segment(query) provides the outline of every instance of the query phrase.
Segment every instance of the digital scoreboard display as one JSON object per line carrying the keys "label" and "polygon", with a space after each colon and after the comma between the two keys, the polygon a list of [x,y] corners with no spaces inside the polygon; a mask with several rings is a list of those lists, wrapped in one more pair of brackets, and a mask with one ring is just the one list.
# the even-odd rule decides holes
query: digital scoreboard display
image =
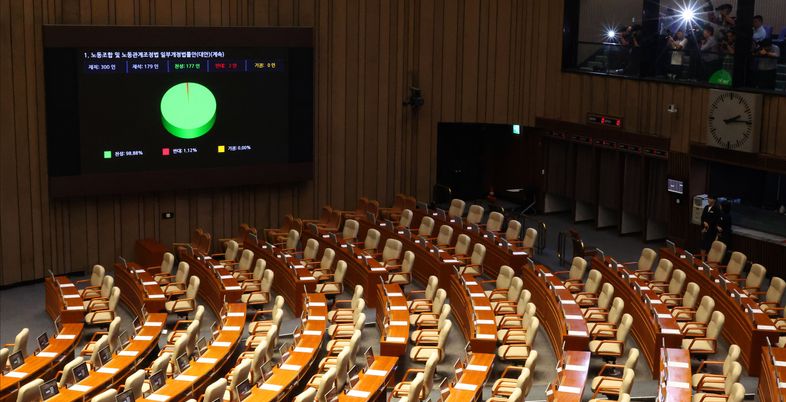
{"label": "digital scoreboard display", "polygon": [[49,26],[44,29],[48,152],[50,189],[54,196],[129,192],[303,180],[313,177],[313,49],[310,29],[103,27],[71,27]]}

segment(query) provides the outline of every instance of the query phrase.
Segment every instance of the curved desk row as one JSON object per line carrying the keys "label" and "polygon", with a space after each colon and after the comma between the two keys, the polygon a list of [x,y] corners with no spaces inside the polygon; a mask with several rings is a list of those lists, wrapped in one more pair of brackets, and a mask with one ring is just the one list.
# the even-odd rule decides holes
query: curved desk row
{"label": "curved desk row", "polygon": [[374,362],[365,371],[360,373],[358,382],[352,388],[349,392],[339,394],[338,400],[342,402],[353,402],[376,401],[383,395],[386,388],[390,383],[396,371],[399,357],[382,355],[374,357]]}
{"label": "curved desk row", "polygon": [[56,277],[47,276],[45,279],[45,302],[46,310],[51,319],[56,320],[59,316],[62,323],[83,323],[85,312],[83,301],[76,286],[66,277],[62,276]]}
{"label": "curved desk row", "polygon": [[377,291],[375,297],[383,301],[380,305],[385,307],[376,308],[376,316],[378,327],[382,329],[382,336],[380,340],[380,354],[386,356],[400,356],[405,355],[410,333],[409,313],[407,304],[407,300],[400,286],[396,284],[378,284],[374,287]]}
{"label": "curved desk row", "polygon": [[143,305],[148,313],[156,313],[165,311],[164,305],[167,299],[160,286],[154,279],[152,274],[139,264],[132,262],[127,267],[119,262],[114,265],[114,270],[115,285],[121,289],[121,299],[125,306],[131,310],[138,317],[142,317],[142,307]]}
{"label": "curved desk row", "polygon": [[759,382],[758,387],[758,392],[759,400],[763,402],[778,402],[786,400],[786,348],[772,348],[770,353],[769,347],[763,347],[762,353]]}
{"label": "curved desk row", "polygon": [[[206,350],[196,361],[192,361],[189,368],[173,379],[168,379],[165,385],[146,398],[139,398],[138,401],[162,402],[167,401],[182,401],[204,392],[204,389],[214,377],[218,373],[222,372],[227,366],[234,363],[232,357],[244,330],[246,315],[246,303],[229,303],[227,307],[227,315],[220,330]],[[221,312],[221,308],[215,313]]]}
{"label": "curved desk row", "polygon": [[303,330],[285,362],[279,366],[273,368],[272,374],[261,386],[252,388],[252,393],[244,402],[256,402],[281,400],[288,396],[294,400],[294,396],[290,394],[300,379],[306,375],[320,352],[327,325],[327,313],[326,300],[324,294],[308,294],[308,306],[302,308],[307,308],[307,318],[303,326]]}
{"label": "curved desk row", "polygon": [[[715,299],[715,310],[722,312],[725,316],[725,322],[722,331],[724,338],[731,344],[737,344],[742,349],[741,362],[751,376],[758,376],[761,365],[761,348],[767,345],[766,339],[769,338],[772,344],[776,344],[778,339],[778,333],[771,318],[760,310],[758,303],[746,296],[736,282],[725,283],[725,290],[719,281],[725,281],[716,270],[712,269],[709,276],[703,269],[701,271],[693,266],[700,261],[689,262],[681,250],[677,250],[678,255],[665,248],[660,250],[660,256],[671,261],[676,269],[682,269],[686,274],[686,282],[696,282],[700,288],[700,297],[707,295]],[[742,294],[739,303],[729,295],[736,293]]]}
{"label": "curved desk row", "polygon": [[549,268],[542,265],[536,265],[535,270],[525,267],[522,271],[521,276],[525,284],[525,288],[531,292],[532,296],[531,301],[537,308],[537,314],[544,329],[558,358],[563,351],[563,342],[565,350],[588,351],[589,337],[587,324],[582,312],[569,290],[565,288],[564,283],[550,272]]}
{"label": "curved desk row", "polygon": [[287,304],[296,316],[300,316],[303,311],[303,302],[306,292],[314,292],[316,281],[308,269],[301,265],[296,265],[294,269],[285,264],[281,258],[281,252],[264,244],[258,244],[254,241],[246,241],[243,246],[254,253],[253,267],[257,259],[261,258],[265,260],[267,269],[274,271],[274,279],[272,288],[276,293],[284,298]]}
{"label": "curved desk row", "polygon": [[239,302],[242,291],[241,287],[231,273],[218,261],[208,256],[196,255],[192,255],[185,251],[181,251],[180,256],[181,260],[187,262],[190,268],[189,275],[196,275],[200,280],[199,295],[211,308],[215,312],[220,312],[223,307],[224,302]]}
{"label": "curved desk row", "polygon": [[15,401],[19,387],[37,378],[51,378],[58,369],[73,357],[75,347],[81,339],[84,324],[78,323],[65,323],[58,334],[51,338],[47,347],[36,355],[32,355],[25,358],[25,362],[20,366],[4,375],[0,375],[0,401]]}
{"label": "curved desk row", "polygon": [[117,352],[107,364],[97,370],[91,369],[88,376],[80,382],[65,389],[61,389],[58,395],[51,398],[47,402],[66,402],[87,400],[110,387],[118,386],[129,375],[136,371],[138,367],[157,346],[159,337],[163,330],[167,315],[160,313],[151,313],[136,336],[130,342],[124,350]]}
{"label": "curved desk row", "polygon": [[473,353],[470,357],[466,365],[460,373],[457,373],[457,381],[450,386],[447,402],[465,402],[479,400],[482,396],[483,387],[492,368],[495,356],[493,353]]}
{"label": "curved desk row", "polygon": [[570,402],[580,402],[587,381],[591,354],[587,351],[570,351],[565,351],[556,369],[557,375],[555,379],[548,387],[546,393],[547,397],[547,401]]}
{"label": "curved desk row", "polygon": [[691,400],[692,392],[692,383],[691,360],[689,351],[679,348],[663,348],[659,350],[661,357],[659,374],[660,378],[657,401],[664,402],[682,402]]}
{"label": "curved desk row", "polygon": [[632,272],[620,266],[613,264],[611,259],[607,258],[605,262],[594,256],[591,262],[591,267],[601,272],[602,276],[602,282],[612,284],[615,290],[614,297],[620,297],[625,303],[624,312],[630,314],[633,319],[631,332],[637,344],[649,367],[654,379],[658,378],[658,372],[660,365],[660,350],[663,345],[669,348],[681,348],[683,336],[676,321],[667,307],[660,300],[658,296],[648,287],[646,282],[639,278]]}

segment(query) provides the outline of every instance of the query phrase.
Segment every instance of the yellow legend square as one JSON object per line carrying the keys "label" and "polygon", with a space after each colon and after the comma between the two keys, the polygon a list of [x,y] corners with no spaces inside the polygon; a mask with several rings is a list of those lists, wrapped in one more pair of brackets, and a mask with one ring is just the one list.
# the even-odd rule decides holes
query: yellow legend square
{"label": "yellow legend square", "polygon": [[218,148],[218,153],[225,153],[225,146],[223,145],[219,145]]}

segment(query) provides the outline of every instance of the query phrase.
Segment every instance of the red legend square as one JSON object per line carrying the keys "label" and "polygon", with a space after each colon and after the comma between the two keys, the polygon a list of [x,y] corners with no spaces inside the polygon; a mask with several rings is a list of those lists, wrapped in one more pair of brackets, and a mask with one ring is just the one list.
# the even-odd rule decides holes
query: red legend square
{"label": "red legend square", "polygon": [[170,155],[170,149],[168,148],[162,148],[162,154],[163,156],[167,156]]}

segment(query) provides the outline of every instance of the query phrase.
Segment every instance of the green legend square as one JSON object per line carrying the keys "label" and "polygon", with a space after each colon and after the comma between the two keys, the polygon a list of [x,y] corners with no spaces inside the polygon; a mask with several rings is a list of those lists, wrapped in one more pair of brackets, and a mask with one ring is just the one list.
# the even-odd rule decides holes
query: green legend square
{"label": "green legend square", "polygon": [[104,151],[103,154],[104,159],[110,159],[112,156],[112,152],[110,151]]}

